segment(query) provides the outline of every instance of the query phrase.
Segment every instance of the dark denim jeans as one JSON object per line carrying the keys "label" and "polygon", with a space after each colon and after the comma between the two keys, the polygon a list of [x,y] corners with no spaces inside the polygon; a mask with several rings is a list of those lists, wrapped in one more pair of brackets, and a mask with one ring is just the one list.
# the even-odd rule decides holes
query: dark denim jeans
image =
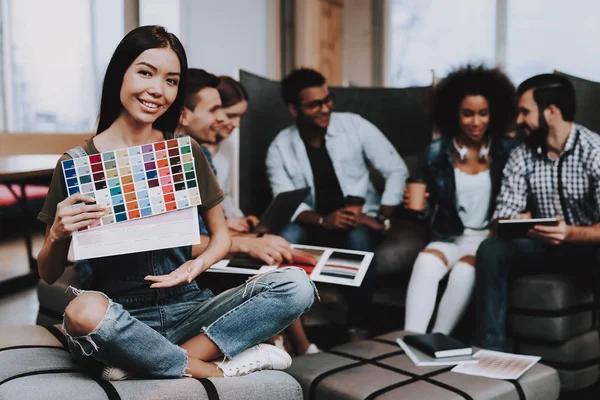
{"label": "dark denim jeans", "polygon": [[574,244],[564,244],[557,246],[552,246],[536,239],[528,238],[505,240],[494,237],[485,240],[480,246],[476,255],[476,277],[475,298],[477,325],[477,345],[487,349],[504,351],[506,323],[507,315],[509,281],[520,275],[535,273],[556,273],[579,276],[590,284],[593,288],[597,303],[599,286],[598,267],[596,263],[597,246]]}
{"label": "dark denim jeans", "polygon": [[[306,227],[292,222],[278,234],[291,243],[339,248],[359,251],[372,252],[382,238],[380,233],[363,225],[348,231],[329,231],[319,227]],[[368,314],[372,303],[372,299],[376,284],[376,258],[374,258],[366,274],[360,287],[337,286],[341,291],[348,307],[347,322],[349,328],[359,328],[368,330]]]}

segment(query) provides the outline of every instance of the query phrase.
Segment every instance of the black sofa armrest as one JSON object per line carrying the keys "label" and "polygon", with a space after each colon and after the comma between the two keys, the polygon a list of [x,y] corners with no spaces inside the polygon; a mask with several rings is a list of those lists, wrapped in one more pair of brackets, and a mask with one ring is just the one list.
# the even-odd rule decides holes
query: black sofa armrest
{"label": "black sofa armrest", "polygon": [[412,270],[413,264],[418,254],[427,244],[429,240],[429,225],[413,219],[408,219],[398,216],[393,219],[391,227],[387,234],[376,250],[376,255],[378,276],[399,275],[409,275]]}

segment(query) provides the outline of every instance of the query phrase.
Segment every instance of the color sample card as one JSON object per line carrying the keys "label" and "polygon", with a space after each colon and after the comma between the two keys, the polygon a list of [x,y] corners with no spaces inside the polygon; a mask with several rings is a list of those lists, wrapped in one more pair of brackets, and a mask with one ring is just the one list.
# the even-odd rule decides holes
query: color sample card
{"label": "color sample card", "polygon": [[349,253],[345,252],[333,251],[320,272],[322,276],[326,276],[335,277],[343,279],[353,280],[357,276],[364,258],[362,254]]}
{"label": "color sample card", "polygon": [[94,224],[85,229],[141,218],[200,205],[201,201],[190,140],[188,136],[179,138],[92,155],[64,161],[62,163],[68,194],[82,193],[95,198],[97,203],[108,206],[107,214]]}
{"label": "color sample card", "polygon": [[224,260],[212,266],[208,271],[213,272],[231,273],[253,275],[269,272],[276,268],[295,267],[299,267],[304,269],[313,281],[318,282],[323,282],[347,286],[360,287],[375,253],[314,246],[292,244],[292,248],[307,253],[310,258],[315,259],[317,264],[308,266],[295,259],[295,263],[270,266],[265,265],[259,268],[250,268],[233,266],[229,266],[230,260]]}
{"label": "color sample card", "polygon": [[474,359],[478,360],[478,364],[463,365],[459,365],[450,370],[453,372],[496,379],[513,380],[519,379],[522,375],[540,361],[541,357],[516,354],[487,350],[480,350],[472,356]]}

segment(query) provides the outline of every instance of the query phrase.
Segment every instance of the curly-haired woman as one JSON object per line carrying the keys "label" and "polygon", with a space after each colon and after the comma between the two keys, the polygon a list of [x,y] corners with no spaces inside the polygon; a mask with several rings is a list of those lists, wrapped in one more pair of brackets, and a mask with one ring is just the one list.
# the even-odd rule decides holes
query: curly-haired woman
{"label": "curly-haired woman", "polygon": [[[488,225],[495,206],[495,200],[500,188],[503,168],[509,153],[517,142],[504,136],[513,119],[515,108],[515,88],[507,77],[497,69],[488,69],[482,66],[466,66],[451,73],[439,83],[434,92],[434,122],[441,134],[441,139],[434,142],[427,148],[422,169],[422,175],[427,185],[428,203],[423,216],[429,219],[432,227],[432,240],[418,256],[414,265],[407,293],[405,330],[422,333],[427,330],[435,305],[439,282],[449,273],[448,283],[439,305],[433,331],[448,334],[452,331],[468,304],[473,291],[475,278],[474,259],[478,245],[489,235]],[[405,190],[405,204],[409,196]]]}

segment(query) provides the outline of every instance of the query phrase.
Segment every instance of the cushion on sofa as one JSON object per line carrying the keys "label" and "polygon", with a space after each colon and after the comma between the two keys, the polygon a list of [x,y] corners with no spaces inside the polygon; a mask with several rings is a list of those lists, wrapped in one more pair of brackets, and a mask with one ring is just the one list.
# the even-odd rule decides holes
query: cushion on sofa
{"label": "cushion on sofa", "polygon": [[558,310],[554,313],[549,313],[543,317],[538,314],[531,315],[511,313],[509,317],[510,328],[514,335],[521,337],[549,342],[560,343],[579,335],[589,331],[593,328],[593,312],[590,310],[586,310],[567,315],[560,315],[564,310]]}
{"label": "cushion on sofa", "polygon": [[303,388],[305,399],[384,399],[475,399],[513,399],[517,398],[538,399],[558,399],[560,387],[557,372],[548,366],[537,364],[517,381],[507,381],[457,374],[449,371],[453,367],[416,367],[401,350],[395,342],[395,338],[404,336],[405,332],[395,331],[371,340],[345,344],[334,348],[327,352],[303,357],[296,359],[288,372],[298,380]]}
{"label": "cushion on sofa", "polygon": [[399,274],[406,275],[406,280],[410,275],[414,262],[418,254],[427,244],[428,237],[427,226],[419,222],[403,218],[394,218],[390,229],[376,250],[377,272],[378,276],[386,276]]}
{"label": "cushion on sofa", "polygon": [[515,350],[523,354],[537,355],[542,357],[543,362],[557,369],[560,375],[561,385],[565,390],[577,390],[588,386],[594,383],[600,376],[600,338],[598,333],[595,329],[570,339],[562,343],[554,345],[534,340],[520,339],[515,343]]}
{"label": "cushion on sofa", "polygon": [[593,295],[589,288],[582,282],[574,277],[554,274],[543,274],[541,275],[528,275],[520,277],[513,282],[511,291],[509,324],[512,331],[517,336],[555,343],[562,342],[586,332],[593,328]]}
{"label": "cushion on sofa", "polygon": [[541,356],[546,363],[560,367],[569,367],[573,369],[593,363],[600,364],[600,340],[597,330],[593,330],[556,345],[551,345],[533,340],[520,340],[517,345],[517,348],[520,353]]}
{"label": "cushion on sofa", "polygon": [[518,310],[549,310],[553,311],[570,309],[593,303],[593,295],[586,283],[570,276],[551,274],[540,274],[538,275],[528,275],[520,277],[512,283],[510,303],[511,307]]}
{"label": "cushion on sofa", "polygon": [[587,366],[574,369],[557,366],[555,368],[559,375],[561,386],[561,390],[568,391],[574,391],[587,388],[595,384],[598,380],[600,376],[600,372],[598,364],[597,364]]}
{"label": "cushion on sofa", "polygon": [[302,390],[298,383],[289,375],[281,371],[263,371],[242,377],[201,379],[186,378],[176,379],[138,379],[116,382],[108,382],[93,378],[74,362],[57,337],[64,340],[56,330],[37,326],[0,326],[0,399],[84,399],[88,400],[145,399],[252,399],[302,399]]}

